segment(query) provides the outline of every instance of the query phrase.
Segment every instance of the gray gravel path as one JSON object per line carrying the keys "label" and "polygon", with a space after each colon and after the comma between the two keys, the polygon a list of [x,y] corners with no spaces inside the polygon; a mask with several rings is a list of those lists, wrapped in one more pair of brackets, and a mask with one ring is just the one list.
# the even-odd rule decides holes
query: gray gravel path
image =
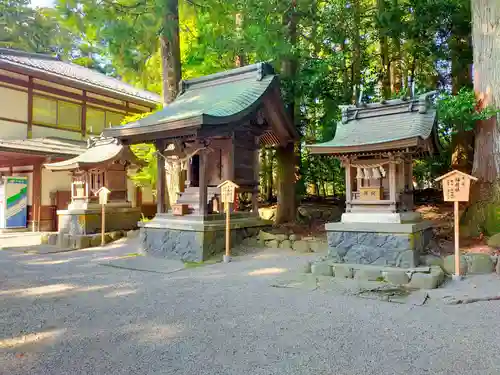
{"label": "gray gravel path", "polygon": [[56,254],[36,255],[0,250],[0,375],[157,374],[265,374],[363,375],[374,374],[500,374],[500,341],[497,337],[500,302],[484,302],[460,306],[432,306],[414,307],[337,295],[331,292],[276,288],[268,286],[279,273],[303,263],[306,256],[266,253],[248,255],[228,265],[218,264],[167,274],[127,270],[103,266],[98,264],[131,251],[132,245]]}

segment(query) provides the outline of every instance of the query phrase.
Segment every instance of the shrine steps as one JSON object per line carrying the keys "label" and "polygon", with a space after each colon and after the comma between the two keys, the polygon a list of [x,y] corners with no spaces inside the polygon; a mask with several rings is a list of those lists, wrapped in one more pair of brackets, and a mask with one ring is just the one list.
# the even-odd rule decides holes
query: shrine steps
{"label": "shrine steps", "polygon": [[[199,212],[199,187],[190,187],[186,188],[184,192],[179,193],[179,197],[177,200],[176,204],[187,204],[191,212]],[[220,189],[216,187],[207,187],[207,204],[209,204],[214,198],[218,198],[220,194]]]}

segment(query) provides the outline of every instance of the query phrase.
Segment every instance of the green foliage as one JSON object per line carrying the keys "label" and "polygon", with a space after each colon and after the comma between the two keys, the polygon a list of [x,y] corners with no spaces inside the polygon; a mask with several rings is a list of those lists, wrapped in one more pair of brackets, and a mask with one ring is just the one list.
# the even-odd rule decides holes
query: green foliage
{"label": "green foliage", "polygon": [[[380,84],[383,71],[389,68],[381,63],[381,38],[387,38],[389,58],[395,76],[399,82],[391,91],[391,97],[399,97],[438,88],[469,86],[470,82],[458,79],[472,62],[470,46],[466,43],[470,38],[470,0],[385,0],[381,9],[374,0],[246,0],[222,0],[190,1],[181,0],[179,4],[182,71],[185,79],[234,68],[236,56],[244,55],[246,62],[271,61],[279,72],[284,61],[292,61],[297,67],[295,74],[282,78],[283,93],[286,103],[294,103],[295,123],[302,137],[300,151],[300,177],[303,184],[314,187],[316,193],[343,193],[343,172],[339,163],[328,157],[309,155],[303,145],[328,140],[334,136],[339,115],[338,105],[352,104],[361,86],[364,101],[378,101],[381,96]],[[162,87],[161,60],[159,52],[159,37],[163,33],[166,0],[57,0],[56,12],[59,25],[73,35],[71,57],[78,63],[113,74],[134,85],[159,93]],[[456,99],[442,95],[439,106],[441,120],[439,137],[445,151],[439,156],[418,162],[415,168],[416,179],[426,179],[448,166],[451,154],[450,137],[454,131],[471,128],[474,119],[492,112],[473,112],[470,94],[462,90]],[[138,184],[154,185],[156,173],[154,146],[138,144],[133,150],[148,165],[132,178]],[[236,27],[236,15],[242,16],[241,28]],[[297,32],[291,34],[292,20]],[[355,76],[359,65],[360,82]],[[24,0],[8,0],[10,4]]]}
{"label": "green foliage", "polygon": [[[129,172],[129,178],[134,182],[136,186],[145,187],[151,187],[154,193],[156,184],[157,174],[157,158],[155,145],[149,144],[137,144],[131,146],[131,150],[139,160],[143,162],[143,166],[138,170],[133,172]],[[138,120],[151,114],[150,112],[128,116],[123,119],[122,124],[127,124]]]}
{"label": "green foliage", "polygon": [[467,131],[473,130],[477,121],[489,119],[498,113],[498,110],[492,107],[480,108],[480,105],[473,90],[465,88],[463,88],[455,95],[448,93],[443,93],[438,100],[438,116],[441,123],[452,132]]}

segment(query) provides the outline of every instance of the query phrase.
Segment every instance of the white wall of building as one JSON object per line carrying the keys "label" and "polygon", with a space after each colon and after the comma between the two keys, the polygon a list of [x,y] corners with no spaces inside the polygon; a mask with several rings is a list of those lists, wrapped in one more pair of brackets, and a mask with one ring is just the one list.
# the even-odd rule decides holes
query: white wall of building
{"label": "white wall of building", "polygon": [[28,97],[27,92],[12,89],[4,87],[0,87],[0,117],[21,121],[27,122],[28,118],[27,119]]}
{"label": "white wall of building", "polygon": [[154,203],[153,192],[151,188],[152,187],[142,187],[142,203]]}
{"label": "white wall of building", "polygon": [[53,172],[43,168],[42,171],[41,181],[42,189],[41,195],[42,199],[42,205],[51,205],[50,194],[57,191],[69,191],[71,188],[71,174],[68,172]]}
{"label": "white wall of building", "polygon": [[0,120],[0,139],[10,140],[11,139],[27,139],[27,124],[18,123],[4,120]]}
{"label": "white wall of building", "polygon": [[81,134],[77,132],[68,131],[60,129],[33,125],[32,128],[32,138],[36,138],[53,137],[63,138],[75,140],[82,140],[83,138]]}
{"label": "white wall of building", "polygon": [[136,187],[132,180],[131,180],[127,178],[127,200],[132,203],[132,207],[136,207],[137,205]]}

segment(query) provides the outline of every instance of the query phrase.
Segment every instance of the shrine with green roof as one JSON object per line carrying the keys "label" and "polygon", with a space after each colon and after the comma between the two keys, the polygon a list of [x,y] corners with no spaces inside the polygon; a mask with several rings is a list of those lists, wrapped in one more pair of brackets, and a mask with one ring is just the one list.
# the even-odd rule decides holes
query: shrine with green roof
{"label": "shrine with green roof", "polygon": [[418,97],[390,100],[376,103],[341,106],[341,121],[337,124],[336,133],[331,141],[306,146],[312,154],[330,155],[339,159],[345,168],[346,201],[344,213],[340,223],[326,223],[330,257],[339,262],[358,264],[360,263],[404,267],[413,267],[419,264],[419,254],[424,250],[431,238],[431,223],[422,220],[419,213],[414,211],[413,200],[413,159],[439,152],[436,110],[432,107],[431,99],[435,92],[431,92]]}
{"label": "shrine with green roof", "polygon": [[[189,261],[201,261],[224,248],[224,224],[219,185],[223,181],[230,180],[238,185],[238,203],[231,215],[233,244],[237,244],[246,237],[258,232],[260,228],[269,224],[259,218],[257,201],[259,180],[258,151],[261,146],[283,146],[298,140],[298,135],[285,110],[281,96],[279,79],[269,63],[259,63],[240,68],[181,82],[177,98],[170,104],[146,117],[125,125],[105,129],[103,136],[116,138],[123,144],[154,143],[158,153],[157,161],[158,177],[156,185],[157,215],[149,222],[143,223],[141,229],[141,243],[144,250],[150,254]],[[167,211],[167,199],[170,205],[179,209]],[[166,189],[167,183],[171,189]]]}

